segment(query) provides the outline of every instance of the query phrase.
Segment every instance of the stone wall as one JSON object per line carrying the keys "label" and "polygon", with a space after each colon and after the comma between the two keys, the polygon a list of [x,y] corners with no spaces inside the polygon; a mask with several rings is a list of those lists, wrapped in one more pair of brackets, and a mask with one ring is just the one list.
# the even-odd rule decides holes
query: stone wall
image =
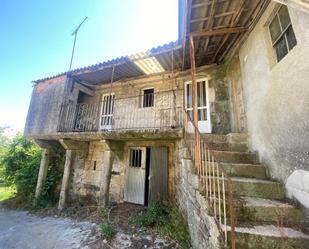
{"label": "stone wall", "polygon": [[219,249],[219,236],[220,234],[216,223],[213,217],[207,215],[207,206],[206,199],[200,194],[199,187],[199,181],[198,176],[194,174],[194,166],[192,161],[185,156],[187,152],[181,141],[178,148],[178,163],[176,169],[176,200],[179,207],[187,221],[191,238],[193,249]]}
{"label": "stone wall", "polygon": [[[120,128],[125,128],[125,126],[146,127],[150,126],[157,127],[164,126],[164,122],[168,121],[173,116],[170,112],[174,106],[180,111],[184,105],[184,86],[185,82],[190,81],[191,77],[190,71],[177,73],[176,79],[172,80],[172,75],[167,73],[159,75],[143,77],[136,79],[119,81],[112,84],[112,87],[108,84],[97,85],[94,97],[87,97],[83,99],[84,102],[91,103],[100,102],[102,94],[114,93],[116,98],[114,112],[115,129]],[[218,66],[197,68],[196,78],[207,78],[209,81],[209,86],[208,93],[211,115],[212,133],[226,134],[231,131],[230,119],[229,90],[226,66]],[[142,102],[142,96],[144,88],[154,88],[155,93],[158,93],[155,98],[155,109],[149,108],[141,108]],[[167,92],[171,90],[175,90],[175,99],[172,92]],[[182,120],[180,118],[176,120]]]}
{"label": "stone wall", "polygon": [[69,193],[72,200],[85,199],[92,201],[98,202],[100,188],[103,172],[106,168],[104,164],[104,152],[111,149],[115,155],[112,171],[112,175],[110,187],[110,201],[115,202],[124,202],[125,169],[128,161],[128,154],[127,152],[130,147],[168,147],[168,196],[171,201],[175,201],[175,169],[174,146],[174,141],[159,140],[157,141],[129,141],[127,142],[115,141],[107,143],[103,141],[93,141],[89,143],[89,150],[86,154],[86,158],[82,154],[78,155],[74,158],[72,168],[71,181]]}
{"label": "stone wall", "polygon": [[[103,141],[94,141],[89,143],[89,151],[86,158],[79,157],[75,158],[72,169],[72,174],[70,188],[70,197],[73,199],[85,199],[93,201],[98,202],[100,188],[103,171],[105,168],[103,163],[104,161],[104,151],[109,150],[109,146]],[[113,202],[123,202],[124,166],[122,161],[119,157],[120,153],[116,153],[113,165],[110,192],[110,200]]]}

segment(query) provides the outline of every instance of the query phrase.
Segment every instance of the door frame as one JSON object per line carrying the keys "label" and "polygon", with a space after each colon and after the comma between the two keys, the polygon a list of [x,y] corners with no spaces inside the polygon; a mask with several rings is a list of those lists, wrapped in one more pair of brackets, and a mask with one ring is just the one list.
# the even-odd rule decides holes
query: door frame
{"label": "door frame", "polygon": [[[145,205],[145,200],[146,182],[145,180],[147,176],[146,175],[146,165],[147,147],[141,146],[129,146],[131,147],[127,147],[127,157],[125,169],[125,173],[124,192],[124,201],[127,202],[141,205]],[[140,203],[130,201],[129,199],[128,201],[128,195],[129,189],[128,185],[129,177],[130,177],[129,172],[130,168],[134,168],[131,166],[130,165],[130,150],[142,150],[141,161],[141,167],[137,167],[144,172],[143,187],[143,192],[141,196],[143,199]]]}
{"label": "door frame", "polygon": [[[202,78],[198,78],[197,77],[196,82],[205,81],[206,97],[206,105],[207,111],[206,113],[207,117],[207,121],[198,121],[198,127],[200,132],[203,133],[212,133],[212,127],[210,111],[209,98],[209,79],[208,77],[204,77]],[[184,97],[185,101],[184,102],[186,111],[188,110],[187,105],[187,85],[191,84],[192,86],[192,80],[190,80],[184,82]],[[209,124],[204,125],[209,128],[205,131],[199,128],[204,124],[201,124],[201,122],[208,122]],[[193,95],[192,97],[192,106],[193,104]],[[203,108],[199,108],[198,106],[198,110]],[[192,109],[193,111],[193,106]]]}
{"label": "door frame", "polygon": [[[113,121],[114,112],[115,104],[115,94],[113,91],[112,93],[108,93],[104,94],[101,95],[101,101],[99,121],[99,130],[111,130],[113,125],[113,123],[110,125],[101,125],[103,116],[107,117],[111,117],[112,123]],[[113,113],[111,114],[106,115],[106,114],[104,115],[102,114],[103,110],[104,101],[104,97],[106,97],[107,96],[114,96],[113,101]]]}

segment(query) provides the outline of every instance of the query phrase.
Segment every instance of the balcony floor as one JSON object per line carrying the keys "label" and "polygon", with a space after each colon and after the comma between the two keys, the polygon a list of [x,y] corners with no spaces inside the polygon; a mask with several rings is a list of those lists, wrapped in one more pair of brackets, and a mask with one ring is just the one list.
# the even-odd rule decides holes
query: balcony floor
{"label": "balcony floor", "polygon": [[174,139],[179,139],[183,137],[183,128],[163,129],[165,130],[159,129],[151,129],[147,128],[149,129],[127,130],[96,131],[90,132],[59,132],[51,134],[31,135],[28,137],[35,139],[52,140],[65,139],[69,139],[85,141],[90,141],[106,139],[109,140],[125,140],[123,141],[132,140],[151,140]]}

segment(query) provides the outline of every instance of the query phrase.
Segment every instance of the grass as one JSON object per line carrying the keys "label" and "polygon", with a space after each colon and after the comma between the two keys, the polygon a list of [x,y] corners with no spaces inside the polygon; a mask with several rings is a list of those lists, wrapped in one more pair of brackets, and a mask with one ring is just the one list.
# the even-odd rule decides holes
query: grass
{"label": "grass", "polygon": [[183,249],[191,248],[190,243],[190,237],[187,225],[179,209],[174,205],[164,205],[160,203],[154,203],[145,211],[141,212],[134,217],[130,221],[131,223],[136,224],[143,227],[148,227],[153,229],[162,235],[170,238],[177,241]]}
{"label": "grass", "polygon": [[105,223],[100,224],[100,228],[102,235],[103,235],[107,238],[109,239],[115,236],[116,232],[115,228],[114,228],[113,224],[112,224],[109,222]]}
{"label": "grass", "polygon": [[6,200],[11,198],[15,196],[15,191],[14,187],[12,187],[8,186],[3,183],[1,183],[0,186],[0,201]]}

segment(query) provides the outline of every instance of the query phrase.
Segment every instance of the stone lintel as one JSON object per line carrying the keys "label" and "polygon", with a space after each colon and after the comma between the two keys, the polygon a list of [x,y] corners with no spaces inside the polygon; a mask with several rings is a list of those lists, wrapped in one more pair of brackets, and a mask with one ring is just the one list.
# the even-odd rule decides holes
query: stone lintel
{"label": "stone lintel", "polygon": [[33,139],[33,142],[40,147],[40,148],[45,149],[51,150],[55,144],[57,142],[55,141],[46,140],[38,139]]}
{"label": "stone lintel", "polygon": [[63,147],[64,149],[69,150],[79,150],[88,151],[89,146],[89,142],[85,141],[80,141],[68,139],[60,139],[59,141]]}

